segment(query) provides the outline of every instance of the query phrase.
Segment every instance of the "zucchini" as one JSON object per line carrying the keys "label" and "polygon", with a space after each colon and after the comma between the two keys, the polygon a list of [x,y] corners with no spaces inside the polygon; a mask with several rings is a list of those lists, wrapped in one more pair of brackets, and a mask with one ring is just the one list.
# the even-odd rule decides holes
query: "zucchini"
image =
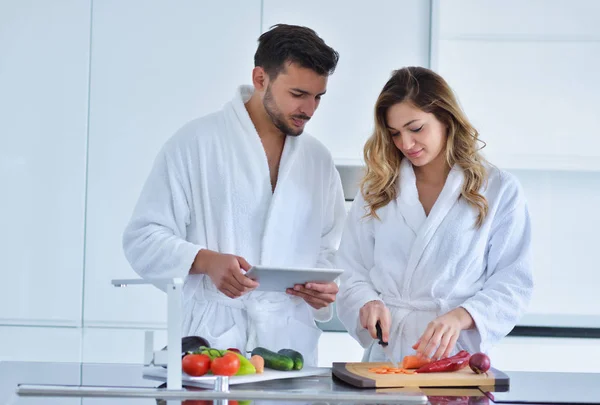
{"label": "zucchini", "polygon": [[276,370],[285,371],[291,371],[294,367],[294,360],[287,356],[279,354],[262,347],[256,347],[251,353],[251,355],[259,355],[264,359],[265,367]]}
{"label": "zucchini", "polygon": [[302,354],[297,351],[290,349],[282,349],[278,351],[278,355],[279,354],[290,357],[294,362],[294,370],[301,370],[303,367],[304,362]]}

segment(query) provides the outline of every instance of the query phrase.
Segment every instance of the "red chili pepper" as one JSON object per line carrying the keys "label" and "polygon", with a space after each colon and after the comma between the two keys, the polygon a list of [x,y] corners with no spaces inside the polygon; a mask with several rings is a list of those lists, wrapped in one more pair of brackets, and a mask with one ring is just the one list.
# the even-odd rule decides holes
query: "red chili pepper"
{"label": "red chili pepper", "polygon": [[465,351],[461,351],[453,356],[448,358],[442,359],[436,361],[423,366],[415,371],[417,373],[447,372],[456,371],[468,366],[471,355]]}
{"label": "red chili pepper", "polygon": [[453,356],[449,357],[450,358],[466,357],[470,357],[470,353],[464,350],[462,350],[458,352],[458,353]]}

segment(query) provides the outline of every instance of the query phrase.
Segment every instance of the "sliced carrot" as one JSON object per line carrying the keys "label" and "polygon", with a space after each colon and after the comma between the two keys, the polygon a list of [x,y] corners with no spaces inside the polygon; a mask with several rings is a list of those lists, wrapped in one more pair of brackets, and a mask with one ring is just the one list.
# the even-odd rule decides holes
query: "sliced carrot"
{"label": "sliced carrot", "polygon": [[431,362],[431,359],[427,358],[425,358],[415,355],[408,355],[410,356],[405,356],[402,362],[402,368],[407,369],[417,369]]}
{"label": "sliced carrot", "polygon": [[388,375],[395,374],[414,374],[415,372],[411,370],[404,369],[404,368],[382,367],[379,367],[375,368],[371,368],[367,371],[372,372],[378,374],[384,374]]}

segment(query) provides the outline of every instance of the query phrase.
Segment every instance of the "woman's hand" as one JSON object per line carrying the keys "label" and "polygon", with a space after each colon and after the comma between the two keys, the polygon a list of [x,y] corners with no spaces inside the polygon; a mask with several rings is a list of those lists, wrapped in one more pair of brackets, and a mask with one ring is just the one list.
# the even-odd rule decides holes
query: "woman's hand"
{"label": "woman's hand", "polygon": [[463,308],[459,307],[431,321],[423,334],[416,343],[412,347],[416,350],[418,355],[436,360],[448,357],[454,348],[457,340],[462,330],[471,329],[474,325],[473,317]]}
{"label": "woman's hand", "polygon": [[382,330],[382,339],[384,342],[388,342],[389,336],[389,332],[391,325],[391,315],[389,310],[381,300],[368,301],[359,311],[360,322],[362,327],[369,330],[370,335],[375,339],[377,339],[376,325],[379,320]]}

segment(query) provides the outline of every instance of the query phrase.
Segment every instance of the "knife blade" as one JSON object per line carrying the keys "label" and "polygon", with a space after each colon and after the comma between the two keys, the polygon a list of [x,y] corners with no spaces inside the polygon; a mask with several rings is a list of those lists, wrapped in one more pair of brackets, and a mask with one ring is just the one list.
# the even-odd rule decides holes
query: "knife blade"
{"label": "knife blade", "polygon": [[376,331],[378,340],[379,338],[378,344],[382,346],[382,349],[388,360],[392,363],[392,367],[399,368],[400,368],[400,364],[395,362],[392,356],[392,353],[390,348],[388,344],[388,342],[384,342],[382,338],[382,331],[381,326],[379,321],[377,321],[376,326]]}

